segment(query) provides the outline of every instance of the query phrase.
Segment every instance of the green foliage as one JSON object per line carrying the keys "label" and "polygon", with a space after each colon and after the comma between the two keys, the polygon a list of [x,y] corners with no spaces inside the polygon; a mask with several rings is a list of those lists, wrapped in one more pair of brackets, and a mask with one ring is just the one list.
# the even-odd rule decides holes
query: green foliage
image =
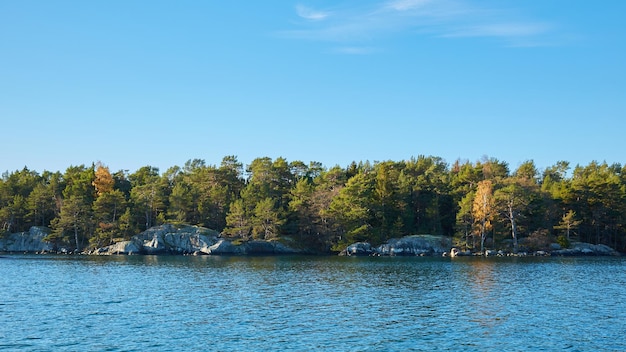
{"label": "green foliage", "polygon": [[[327,169],[317,162],[288,161],[283,158],[262,157],[245,166],[234,156],[225,156],[219,166],[211,165],[200,159],[191,159],[181,167],[171,167],[161,174],[158,168],[145,166],[130,174],[126,171],[110,172],[104,164],[68,167],[64,173],[45,171],[41,174],[27,169],[4,173],[0,179],[0,232],[5,233],[26,231],[32,226],[49,226],[54,231],[47,237],[57,243],[79,248],[104,245],[120,238],[127,238],[152,226],[169,222],[198,225],[216,230],[226,236],[244,241],[254,238],[278,240],[289,238],[298,246],[324,252],[358,241],[367,241],[375,245],[391,238],[421,233],[454,236],[456,244],[475,250],[489,236],[489,246],[508,246],[511,238],[527,248],[541,248],[557,235],[565,239],[607,244],[621,251],[626,251],[626,166],[593,162],[585,166],[577,166],[570,172],[569,163],[562,161],[540,172],[532,160],[523,163],[511,174],[507,163],[489,157],[475,162],[456,161],[451,167],[438,157],[420,156],[405,161],[353,162],[345,168],[337,166]],[[484,193],[486,183],[492,184],[489,193],[492,200],[485,199],[479,210],[477,196]]]}
{"label": "green foliage", "polygon": [[270,198],[265,198],[257,203],[254,209],[253,216],[251,220],[252,228],[252,234],[254,239],[270,240],[275,239],[279,236],[280,227],[284,224],[284,220],[275,205],[275,202]]}
{"label": "green foliage", "polygon": [[74,247],[77,251],[84,248],[85,240],[89,241],[93,232],[93,225],[91,208],[85,199],[77,195],[73,195],[63,201],[61,208],[60,216],[54,219],[51,224],[53,231],[53,238],[63,240]]}
{"label": "green foliage", "polygon": [[250,234],[251,230],[251,224],[250,217],[247,213],[242,199],[237,199],[231,204],[230,209],[226,217],[226,227],[223,233],[228,236],[242,239],[247,240]]}
{"label": "green foliage", "polygon": [[569,248],[571,244],[569,239],[568,239],[566,235],[559,235],[557,238],[557,243],[563,248]]}

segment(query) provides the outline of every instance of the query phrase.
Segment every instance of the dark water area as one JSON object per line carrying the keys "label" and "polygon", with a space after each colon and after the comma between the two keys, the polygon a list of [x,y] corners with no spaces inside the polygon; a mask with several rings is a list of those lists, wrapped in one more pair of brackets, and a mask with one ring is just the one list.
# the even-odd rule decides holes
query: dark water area
{"label": "dark water area", "polygon": [[245,257],[119,256],[107,257],[6,255],[0,259],[0,350],[39,351],[237,351],[317,350],[338,351],[527,351],[626,351],[626,259],[620,257],[540,258],[410,258],[376,257]]}

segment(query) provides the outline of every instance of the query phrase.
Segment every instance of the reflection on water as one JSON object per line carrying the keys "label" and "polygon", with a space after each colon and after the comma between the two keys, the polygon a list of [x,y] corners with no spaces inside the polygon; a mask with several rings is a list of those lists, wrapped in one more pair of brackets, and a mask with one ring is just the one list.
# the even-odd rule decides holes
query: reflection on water
{"label": "reflection on water", "polygon": [[45,350],[318,350],[529,350],[626,350],[622,334],[626,331],[625,260],[620,258],[387,258],[303,257],[224,257],[140,256],[122,257],[10,256],[0,261],[0,349]]}
{"label": "reflection on water", "polygon": [[467,279],[470,290],[470,297],[469,301],[473,302],[473,306],[471,307],[472,315],[471,321],[479,324],[483,329],[482,334],[488,335],[499,321],[498,313],[503,311],[499,301],[489,299],[493,296],[493,292],[495,282],[494,273],[494,263],[486,260],[476,260],[469,262],[469,267]]}

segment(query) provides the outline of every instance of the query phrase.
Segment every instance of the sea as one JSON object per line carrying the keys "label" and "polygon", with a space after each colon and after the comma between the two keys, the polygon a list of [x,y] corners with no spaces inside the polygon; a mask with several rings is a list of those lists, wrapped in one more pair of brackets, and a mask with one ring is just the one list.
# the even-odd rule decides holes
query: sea
{"label": "sea", "polygon": [[224,256],[104,256],[4,255],[0,258],[0,351],[626,351],[626,257],[521,257],[489,258],[284,256],[252,257]]}

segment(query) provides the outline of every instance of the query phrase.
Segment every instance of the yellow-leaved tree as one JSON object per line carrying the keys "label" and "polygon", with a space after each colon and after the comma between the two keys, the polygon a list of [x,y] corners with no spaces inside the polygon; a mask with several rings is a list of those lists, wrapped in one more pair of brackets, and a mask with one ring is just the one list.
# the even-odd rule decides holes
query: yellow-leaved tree
{"label": "yellow-leaved tree", "polygon": [[474,220],[475,233],[480,236],[481,251],[484,255],[484,244],[487,234],[492,228],[492,224],[494,209],[493,186],[491,180],[482,180],[477,185],[477,190],[474,199],[472,209],[472,213]]}
{"label": "yellow-leaved tree", "polygon": [[98,196],[112,191],[114,187],[115,182],[110,172],[108,167],[104,166],[102,163],[98,162],[97,167],[95,171],[95,178],[92,184],[95,188]]}

